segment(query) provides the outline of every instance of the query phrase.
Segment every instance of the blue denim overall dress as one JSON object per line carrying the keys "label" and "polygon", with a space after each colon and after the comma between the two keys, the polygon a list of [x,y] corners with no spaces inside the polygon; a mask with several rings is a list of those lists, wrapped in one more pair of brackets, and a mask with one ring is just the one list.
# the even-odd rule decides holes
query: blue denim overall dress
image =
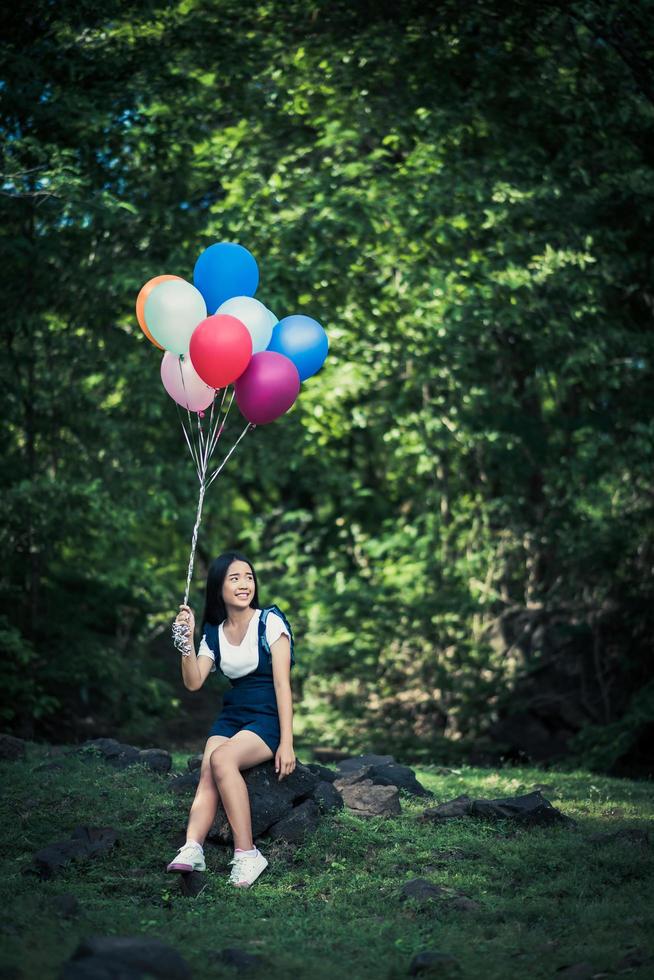
{"label": "blue denim overall dress", "polygon": [[[265,625],[268,613],[272,611],[281,616],[288,628],[291,638],[291,667],[295,664],[293,636],[287,621],[279,609],[275,606],[262,610],[259,624],[258,645],[258,664],[254,671],[237,678],[229,678],[231,687],[224,695],[222,709],[207,736],[220,735],[230,737],[240,730],[249,730],[258,734],[275,754],[280,742],[280,730],[278,709],[273,680],[272,658],[265,634]],[[225,676],[220,665],[218,626],[206,623],[205,628],[205,638],[216,659],[216,667]]]}

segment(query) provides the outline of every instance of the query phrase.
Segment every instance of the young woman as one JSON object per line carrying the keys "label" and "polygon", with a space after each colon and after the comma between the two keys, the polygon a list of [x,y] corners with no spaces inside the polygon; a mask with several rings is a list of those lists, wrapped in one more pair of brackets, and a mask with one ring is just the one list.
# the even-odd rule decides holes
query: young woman
{"label": "young woman", "polygon": [[[228,552],[215,559],[208,573],[205,609],[201,629],[202,639],[196,656],[193,641],[195,622],[191,607],[182,604],[175,623],[186,625],[190,642],[190,652],[182,655],[182,674],[185,687],[193,691],[199,690],[216,666],[230,679],[232,686],[225,696],[222,710],[211,729],[204,750],[198,786],[188,822],[186,843],[167,867],[168,871],[205,871],[203,843],[213,823],[220,798],[233,833],[234,852],[230,882],[239,887],[250,886],[269,864],[253,842],[248,790],[240,771],[273,759],[279,781],[294,770],[296,763],[293,747],[290,669],[294,661],[291,630],[285,620],[272,608],[264,612],[259,606],[257,580],[252,563],[239,552]],[[265,644],[259,634],[262,613],[265,617]]]}

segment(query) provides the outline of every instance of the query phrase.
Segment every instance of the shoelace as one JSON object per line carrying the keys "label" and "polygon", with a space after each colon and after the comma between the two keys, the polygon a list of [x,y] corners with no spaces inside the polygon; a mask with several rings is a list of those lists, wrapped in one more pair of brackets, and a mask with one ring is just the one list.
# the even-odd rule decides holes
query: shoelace
{"label": "shoelace", "polygon": [[239,856],[230,860],[229,864],[233,866],[230,875],[230,879],[233,880],[240,881],[245,867],[248,861],[254,860],[253,856]]}

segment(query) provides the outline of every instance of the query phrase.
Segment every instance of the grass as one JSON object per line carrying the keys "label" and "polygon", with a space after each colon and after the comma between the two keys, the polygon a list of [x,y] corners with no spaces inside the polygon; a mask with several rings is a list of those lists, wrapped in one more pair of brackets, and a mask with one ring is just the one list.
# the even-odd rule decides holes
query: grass
{"label": "grass", "polygon": [[[139,766],[117,771],[93,756],[57,755],[62,770],[37,768],[48,759],[46,746],[30,745],[25,760],[1,764],[5,792],[2,801],[3,906],[0,975],[16,966],[25,980],[56,978],[82,939],[93,934],[159,937],[180,951],[190,964],[194,979],[236,975],[236,970],[211,959],[210,952],[236,946],[265,958],[267,980],[307,977],[330,980],[346,969],[349,980],[406,977],[413,954],[429,949],[453,954],[461,966],[457,976],[493,980],[551,978],[564,966],[586,960],[599,975],[627,970],[624,957],[637,946],[641,951],[634,961],[654,954],[652,884],[654,861],[650,848],[626,840],[594,845],[590,835],[630,827],[651,829],[654,809],[651,783],[606,778],[582,771],[561,773],[530,768],[491,770],[463,767],[444,777],[433,767],[415,767],[420,782],[437,795],[433,802],[402,795],[402,814],[397,818],[364,820],[346,811],[324,817],[317,834],[299,848],[257,841],[271,864],[251,890],[236,890],[227,882],[231,850],[207,846],[207,888],[194,900],[178,894],[178,879],[163,870],[175,852],[175,836],[184,831],[192,794],[179,797],[166,789],[167,779]],[[463,794],[488,797],[515,795],[545,783],[544,796],[578,822],[575,829],[559,827],[517,831],[507,822],[492,824],[463,819],[438,826],[418,820],[424,807]],[[72,864],[64,872],[46,882],[23,873],[36,849],[68,836],[77,824],[114,827],[120,832],[119,844],[106,856]],[[419,876],[474,899],[478,908],[461,912],[436,899],[425,905],[399,899],[402,883]],[[72,892],[79,901],[79,915],[65,920],[55,909],[56,895]],[[632,978],[654,977],[654,960],[627,969]],[[174,771],[186,771],[186,755],[174,754]]]}

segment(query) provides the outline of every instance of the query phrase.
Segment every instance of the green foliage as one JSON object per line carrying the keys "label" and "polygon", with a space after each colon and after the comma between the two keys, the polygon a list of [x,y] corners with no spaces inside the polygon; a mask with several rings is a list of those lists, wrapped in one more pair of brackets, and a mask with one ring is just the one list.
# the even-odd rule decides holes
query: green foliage
{"label": "green foliage", "polygon": [[[285,604],[301,638],[297,677],[300,726],[332,744],[352,739],[426,752],[480,738],[513,695],[512,665],[486,642],[485,628],[506,606],[574,606],[597,640],[599,675],[611,674],[611,693],[597,725],[615,724],[644,680],[652,627],[652,453],[654,442],[652,366],[651,223],[654,206],[650,21],[645,4],[485,4],[369,4],[184,0],[179,3],[33,4],[28,14],[4,12],[2,263],[8,278],[2,386],[7,434],[1,490],[5,563],[0,578],[0,606],[13,630],[45,663],[38,696],[15,682],[13,727],[30,727],[35,697],[51,696],[76,715],[82,709],[118,726],[140,716],[145,680],[137,667],[156,628],[170,618],[180,598],[197,489],[173,408],[158,384],[158,355],[134,322],[133,301],[143,281],[165,271],[189,277],[198,251],[215,239],[241,240],[261,261],[260,297],[279,314],[306,311],[323,321],[332,343],[328,361],[284,419],[249,435],[206,500],[193,602],[201,603],[202,576],[213,554],[237,544],[254,555],[267,598]],[[605,610],[622,628],[606,636]]]}
{"label": "green foliage", "polygon": [[634,695],[624,716],[618,720],[607,725],[590,725],[583,729],[573,740],[572,748],[578,758],[583,758],[589,768],[599,772],[615,770],[623,759],[632,759],[640,754],[645,756],[649,750],[654,714],[654,683],[650,683]]}

